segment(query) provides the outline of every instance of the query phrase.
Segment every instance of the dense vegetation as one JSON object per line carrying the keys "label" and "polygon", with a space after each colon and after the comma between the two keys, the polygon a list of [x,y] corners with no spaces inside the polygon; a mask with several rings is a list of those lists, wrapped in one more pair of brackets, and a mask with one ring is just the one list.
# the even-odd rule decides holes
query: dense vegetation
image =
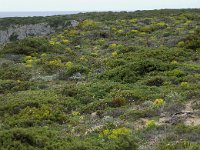
{"label": "dense vegetation", "polygon": [[[42,22],[52,23],[56,26],[64,22],[65,27],[50,36],[44,37],[29,37],[25,39],[8,43],[0,49],[0,149],[35,149],[96,150],[145,150],[149,149],[162,150],[172,150],[176,149],[195,150],[200,149],[200,52],[200,10],[196,9],[192,10],[164,10],[152,11],[87,13],[83,14],[63,16],[26,18],[9,18],[0,20],[2,28],[15,24],[28,24]],[[76,20],[80,23],[75,27],[69,26],[70,20]]]}

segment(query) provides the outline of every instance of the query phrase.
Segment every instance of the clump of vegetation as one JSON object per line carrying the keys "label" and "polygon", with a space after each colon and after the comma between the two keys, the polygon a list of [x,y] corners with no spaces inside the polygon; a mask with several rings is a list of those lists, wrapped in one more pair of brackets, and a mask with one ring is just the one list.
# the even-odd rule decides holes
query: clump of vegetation
{"label": "clump of vegetation", "polygon": [[6,54],[11,53],[18,54],[31,55],[35,53],[41,53],[49,51],[53,50],[52,49],[47,39],[42,37],[29,37],[31,38],[27,38],[23,40],[22,40],[7,44],[3,49],[2,51],[1,49],[1,53]]}

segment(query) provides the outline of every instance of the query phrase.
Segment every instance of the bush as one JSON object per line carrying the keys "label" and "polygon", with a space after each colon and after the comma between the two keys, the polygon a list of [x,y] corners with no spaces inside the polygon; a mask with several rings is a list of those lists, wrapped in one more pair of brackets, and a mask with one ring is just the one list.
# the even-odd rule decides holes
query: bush
{"label": "bush", "polygon": [[150,78],[146,83],[147,86],[158,86],[158,87],[163,85],[164,83],[164,79],[161,77],[152,77],[154,78]]}
{"label": "bush", "polygon": [[2,66],[0,69],[0,79],[9,80],[20,80],[24,81],[25,80],[29,80],[31,77],[32,76],[29,70],[29,68],[28,70],[25,66],[21,65],[4,65],[6,66]]}
{"label": "bush", "polygon": [[114,97],[112,100],[112,102],[110,104],[111,107],[120,107],[126,105],[128,102],[129,101],[122,97]]}
{"label": "bush", "polygon": [[50,46],[48,40],[44,38],[40,37],[29,37],[27,38],[26,38],[22,40],[10,43],[9,43],[5,46],[1,52],[2,53],[4,54],[11,53],[17,54],[30,55],[34,53],[38,53],[47,52],[52,50],[52,46]]}
{"label": "bush", "polygon": [[162,71],[171,70],[171,69],[173,66],[168,65],[162,62],[154,60],[143,60],[133,63],[127,63],[129,64],[119,66],[105,72],[101,75],[100,76],[101,79],[105,79],[112,80],[117,82],[128,83],[134,83],[138,80],[143,76],[151,72],[158,72]]}
{"label": "bush", "polygon": [[83,75],[87,74],[88,72],[88,68],[84,67],[86,66],[76,65],[72,65],[71,63],[69,64],[68,62],[67,67],[68,68],[64,70],[59,72],[59,79],[62,80],[66,80],[73,79],[72,75],[73,76],[74,75],[75,77],[77,72],[78,76],[73,78],[76,80],[76,79],[79,80],[83,79]]}
{"label": "bush", "polygon": [[186,48],[195,50],[199,48],[200,48],[200,29],[196,31],[195,32],[195,33],[187,37],[184,42],[184,45]]}
{"label": "bush", "polygon": [[14,92],[19,91],[24,91],[29,89],[32,84],[32,83],[24,81],[17,80],[19,81],[11,80],[0,80],[0,93]]}

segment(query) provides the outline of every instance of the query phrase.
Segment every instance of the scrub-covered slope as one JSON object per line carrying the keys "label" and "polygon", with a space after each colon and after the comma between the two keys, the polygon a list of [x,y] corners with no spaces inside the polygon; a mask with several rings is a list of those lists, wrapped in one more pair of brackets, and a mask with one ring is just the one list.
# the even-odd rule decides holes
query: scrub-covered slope
{"label": "scrub-covered slope", "polygon": [[[145,150],[149,149],[162,150],[187,149],[196,150],[200,149],[200,77],[200,9],[192,10],[167,10],[151,11],[90,13],[74,15],[51,17],[40,19],[39,23],[47,23],[50,18],[52,22],[71,22],[71,24],[61,28],[49,36],[33,36],[20,40],[15,40],[3,46],[0,50],[0,149],[39,149],[92,150],[96,149],[119,150]],[[13,24],[12,20],[4,20],[4,23]]]}

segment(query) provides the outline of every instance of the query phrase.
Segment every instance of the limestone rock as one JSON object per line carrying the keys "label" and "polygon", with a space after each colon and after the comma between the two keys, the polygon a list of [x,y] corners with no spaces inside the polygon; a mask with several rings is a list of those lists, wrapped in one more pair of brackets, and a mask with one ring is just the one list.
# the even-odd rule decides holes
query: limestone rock
{"label": "limestone rock", "polygon": [[3,44],[9,42],[12,37],[14,37],[19,40],[22,39],[26,38],[28,36],[39,36],[37,35],[43,36],[47,35],[55,31],[54,30],[50,25],[49,25],[46,23],[41,23],[37,24],[32,24],[20,26],[18,25],[8,27],[8,29],[4,30],[0,30],[0,44]]}

